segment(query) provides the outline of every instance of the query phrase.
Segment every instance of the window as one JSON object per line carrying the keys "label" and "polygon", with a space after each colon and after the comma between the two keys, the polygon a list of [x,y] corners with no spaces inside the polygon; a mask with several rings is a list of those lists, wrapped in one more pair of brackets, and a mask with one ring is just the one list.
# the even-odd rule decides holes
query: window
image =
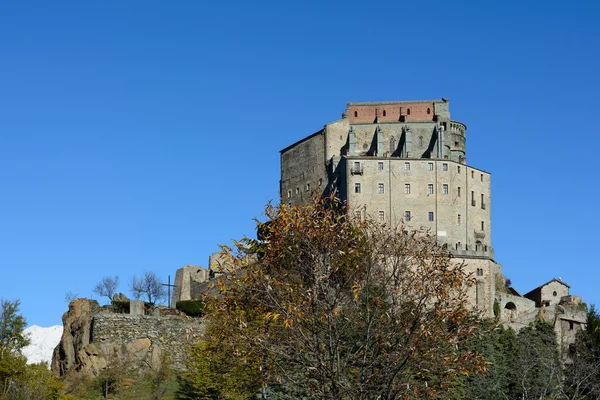
{"label": "window", "polygon": [[443,163],[442,166],[442,170],[444,171],[448,171],[448,165],[447,163]]}
{"label": "window", "polygon": [[476,202],[474,196],[474,191],[471,191],[471,198],[472,206],[475,206]]}
{"label": "window", "polygon": [[483,270],[482,268],[478,268],[477,271],[477,276],[483,276]]}
{"label": "window", "polygon": [[483,174],[481,174],[480,177],[481,182],[483,182]]}
{"label": "window", "polygon": [[378,219],[381,220],[381,221],[385,219],[385,212],[383,210],[379,210],[378,213]]}
{"label": "window", "polygon": [[432,195],[434,193],[434,189],[433,184],[428,184],[428,195]]}
{"label": "window", "polygon": [[405,211],[405,217],[404,217],[407,222],[411,220],[411,212],[409,211]]}
{"label": "window", "polygon": [[361,184],[359,183],[355,183],[355,193],[361,193]]}
{"label": "window", "polygon": [[409,162],[405,162],[404,165],[404,170],[408,171],[409,169],[410,171],[410,164]]}
{"label": "window", "polygon": [[443,187],[443,194],[447,195],[449,191],[449,189],[448,184],[443,184],[442,189]]}
{"label": "window", "polygon": [[322,181],[321,177],[318,181],[318,186],[321,187],[322,185]]}
{"label": "window", "polygon": [[418,141],[418,147],[421,148],[423,147],[423,136],[419,136]]}
{"label": "window", "polygon": [[299,194],[299,189],[297,186],[296,190],[296,194]]}
{"label": "window", "polygon": [[384,184],[382,183],[378,183],[377,193],[379,194],[383,194],[384,192]]}
{"label": "window", "polygon": [[410,115],[411,113],[410,108],[408,108],[407,111],[407,115]]}
{"label": "window", "polygon": [[292,189],[288,190],[287,195],[288,198],[290,198],[292,194],[292,190],[290,190]]}
{"label": "window", "polygon": [[380,171],[384,169],[384,163],[382,162],[378,162],[378,170],[380,170]]}
{"label": "window", "polygon": [[410,194],[410,184],[405,184],[405,194]]}
{"label": "window", "polygon": [[461,223],[461,216],[462,215],[458,214],[457,219],[457,224],[460,225]]}
{"label": "window", "polygon": [[484,196],[484,194],[481,194],[481,208],[484,209],[485,209]]}
{"label": "window", "polygon": [[455,141],[455,147],[459,147],[459,142]]}
{"label": "window", "polygon": [[353,167],[351,173],[354,174],[358,174],[362,175],[362,171],[361,164],[360,162],[355,161],[353,165]]}
{"label": "window", "polygon": [[471,171],[471,175],[473,179],[474,177],[474,171]]}
{"label": "window", "polygon": [[429,108],[427,108],[427,113],[428,115],[431,114],[431,109]]}
{"label": "window", "polygon": [[483,232],[484,228],[484,221],[481,221],[481,229]]}
{"label": "window", "polygon": [[428,212],[428,221],[434,221],[434,212]]}
{"label": "window", "polygon": [[310,190],[310,183],[306,184],[306,191],[309,192]]}
{"label": "window", "polygon": [[458,174],[462,173],[461,172],[461,167],[459,166],[458,165],[457,170]]}
{"label": "window", "polygon": [[458,197],[461,197],[461,187],[458,187],[457,189],[457,193]]}
{"label": "window", "polygon": [[357,117],[358,116],[358,112],[356,110],[354,113],[354,117]]}
{"label": "window", "polygon": [[555,291],[553,291],[553,296],[556,297],[557,296],[557,292]]}
{"label": "window", "polygon": [[383,110],[383,115],[385,118],[386,114],[386,110]]}
{"label": "window", "polygon": [[428,170],[431,171],[433,170],[433,163],[429,162],[431,163],[428,163]]}

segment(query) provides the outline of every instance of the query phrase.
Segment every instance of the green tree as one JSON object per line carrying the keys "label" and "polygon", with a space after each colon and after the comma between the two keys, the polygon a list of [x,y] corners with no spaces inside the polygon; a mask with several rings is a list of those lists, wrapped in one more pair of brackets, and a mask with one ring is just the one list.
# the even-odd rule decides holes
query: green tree
{"label": "green tree", "polygon": [[557,398],[560,392],[560,386],[562,378],[562,368],[559,357],[556,339],[556,334],[552,325],[541,321],[535,321],[531,325],[520,330],[517,335],[518,351],[513,367],[516,377],[515,398],[524,399],[536,399]]}
{"label": "green tree", "polygon": [[24,331],[26,324],[25,318],[19,314],[19,300],[12,301],[0,299],[0,355],[0,396],[6,396],[12,389],[16,383],[16,378],[25,373],[26,365],[25,357],[21,354],[21,349],[29,344],[28,338],[24,335]]}
{"label": "green tree", "polygon": [[588,311],[586,328],[578,333],[575,343],[570,347],[569,352],[570,361],[565,364],[565,378],[562,386],[564,398],[573,400],[578,399],[596,399],[600,398],[600,316],[596,310],[595,306],[591,305]]}
{"label": "green tree", "polygon": [[506,328],[494,322],[487,320],[483,320],[477,336],[472,339],[470,345],[474,351],[482,353],[486,361],[485,374],[471,375],[465,379],[464,398],[469,399],[508,399],[513,395],[517,377],[514,371],[514,364],[518,354],[518,344],[516,334],[511,328]]}
{"label": "green tree", "polygon": [[266,209],[267,223],[261,225],[262,242],[245,239],[237,247],[235,252],[225,246],[222,256],[227,270],[216,282],[213,295],[207,299],[208,329],[218,334],[215,342],[198,348],[201,355],[196,358],[196,372],[221,368],[223,359],[250,372],[232,382],[216,380],[217,390],[222,395],[233,382],[247,395],[253,395],[260,388],[264,399],[271,392],[275,398],[357,399],[436,398],[458,384],[460,375],[475,374],[483,370],[483,358],[466,347],[467,340],[475,334],[478,317],[468,310],[466,292],[472,282],[465,272],[462,264],[456,262],[426,234],[417,232],[407,233],[400,227],[390,227],[371,221],[350,221],[346,207],[335,199],[315,200],[310,205],[291,207],[284,204]]}

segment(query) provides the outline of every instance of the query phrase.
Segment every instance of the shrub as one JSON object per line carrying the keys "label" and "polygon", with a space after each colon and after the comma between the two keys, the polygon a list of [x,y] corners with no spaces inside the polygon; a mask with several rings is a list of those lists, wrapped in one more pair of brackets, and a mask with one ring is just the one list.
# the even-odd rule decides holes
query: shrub
{"label": "shrub", "polygon": [[117,313],[129,314],[130,312],[130,302],[128,301],[113,301],[112,304],[114,308],[114,312]]}
{"label": "shrub", "polygon": [[204,300],[185,300],[183,301],[178,301],[176,304],[176,309],[184,313],[189,316],[194,317],[200,317],[204,316]]}

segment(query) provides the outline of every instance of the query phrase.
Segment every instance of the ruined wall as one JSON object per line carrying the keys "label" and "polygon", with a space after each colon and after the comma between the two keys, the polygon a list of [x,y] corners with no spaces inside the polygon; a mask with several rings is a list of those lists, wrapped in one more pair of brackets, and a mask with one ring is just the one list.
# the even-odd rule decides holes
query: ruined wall
{"label": "ruined wall", "polygon": [[184,360],[190,344],[197,338],[204,334],[202,319],[192,318],[182,315],[154,316],[134,315],[110,313],[100,309],[96,301],[87,299],[76,299],[70,303],[69,310],[63,316],[63,335],[53,354],[51,368],[55,376],[62,378],[67,388],[72,387],[85,380],[95,377],[105,368],[123,367],[128,374],[141,375],[160,368],[166,356],[171,363],[170,367],[181,370],[184,366]]}
{"label": "ruined wall", "polygon": [[157,348],[167,353],[176,370],[184,367],[183,362],[188,349],[186,345],[192,344],[202,333],[204,329],[199,319],[195,319],[178,316],[159,317],[155,316],[136,316],[125,314],[98,314],[93,317],[91,335],[91,343],[97,344],[108,343],[115,345],[129,345],[133,343],[144,346],[140,349],[147,353],[141,358],[146,358],[150,361]]}

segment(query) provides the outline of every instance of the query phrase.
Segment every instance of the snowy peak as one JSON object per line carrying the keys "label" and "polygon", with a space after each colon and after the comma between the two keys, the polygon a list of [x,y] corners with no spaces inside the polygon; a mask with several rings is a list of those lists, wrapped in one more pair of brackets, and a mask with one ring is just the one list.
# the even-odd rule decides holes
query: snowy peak
{"label": "snowy peak", "polygon": [[60,325],[44,328],[36,325],[32,325],[24,330],[24,333],[30,338],[30,345],[22,349],[22,354],[26,357],[29,364],[44,362],[50,363],[53,351],[60,341],[62,335],[63,327]]}

